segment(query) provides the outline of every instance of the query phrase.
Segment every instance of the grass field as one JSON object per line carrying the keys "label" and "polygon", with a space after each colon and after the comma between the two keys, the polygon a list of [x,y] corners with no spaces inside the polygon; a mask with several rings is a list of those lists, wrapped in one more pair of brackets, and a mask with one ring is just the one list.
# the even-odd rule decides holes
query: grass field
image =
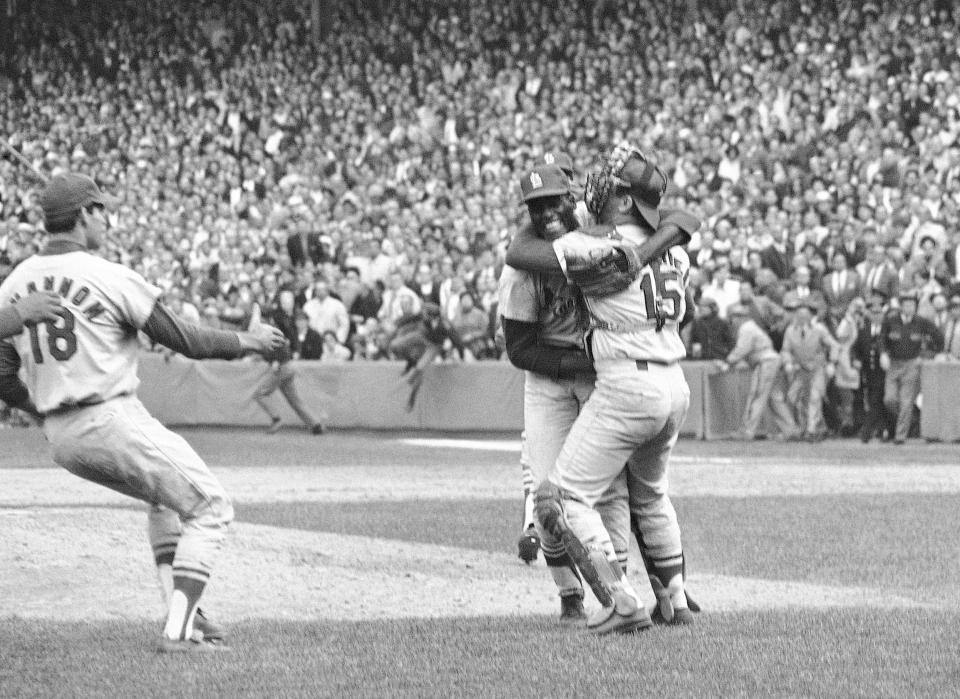
{"label": "grass field", "polygon": [[0,696],[833,696],[959,696],[960,677],[960,451],[956,446],[915,443],[902,448],[846,442],[800,445],[680,442],[672,472],[672,489],[690,565],[689,588],[704,608],[693,628],[653,630],[633,637],[598,638],[555,622],[556,600],[543,563],[527,567],[515,558],[520,509],[516,436],[444,435],[345,432],[315,437],[291,430],[271,437],[253,430],[183,430],[235,497],[237,521],[204,605],[231,629],[233,652],[212,657],[169,657],[154,653],[162,616],[145,538],[143,508],[52,467],[41,435],[28,429],[0,432]]}

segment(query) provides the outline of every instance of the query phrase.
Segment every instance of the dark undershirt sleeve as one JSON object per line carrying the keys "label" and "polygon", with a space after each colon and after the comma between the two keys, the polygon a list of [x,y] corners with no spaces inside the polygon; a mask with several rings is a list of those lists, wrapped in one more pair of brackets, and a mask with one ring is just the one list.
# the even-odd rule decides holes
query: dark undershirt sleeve
{"label": "dark undershirt sleeve", "polygon": [[243,352],[238,336],[236,332],[205,328],[184,322],[177,317],[166,307],[158,301],[142,329],[145,334],[152,340],[191,359],[233,359],[242,356]]}
{"label": "dark undershirt sleeve", "polygon": [[30,399],[28,390],[19,377],[20,359],[14,347],[7,342],[0,342],[0,400],[12,407],[19,408],[24,408],[30,405]]}
{"label": "dark undershirt sleeve", "polygon": [[16,309],[12,306],[8,306],[0,310],[0,339],[14,336],[19,334],[23,329],[23,323]]}
{"label": "dark undershirt sleeve", "polygon": [[512,364],[520,369],[527,370],[552,379],[573,379],[579,374],[594,373],[594,366],[584,350],[548,347],[538,344],[539,327],[537,323],[531,323],[504,318],[503,323],[507,354]]}

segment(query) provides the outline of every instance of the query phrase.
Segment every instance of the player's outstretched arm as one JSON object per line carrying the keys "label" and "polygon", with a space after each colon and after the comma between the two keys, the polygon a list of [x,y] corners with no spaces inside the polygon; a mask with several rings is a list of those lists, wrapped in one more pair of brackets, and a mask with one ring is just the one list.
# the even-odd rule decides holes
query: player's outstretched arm
{"label": "player's outstretched arm", "polygon": [[142,329],[150,339],[191,359],[234,359],[250,353],[269,354],[274,352],[284,345],[286,338],[280,330],[268,325],[260,325],[244,332],[229,331],[206,328],[183,322],[161,303],[157,302]]}
{"label": "player's outstretched arm", "polygon": [[60,297],[56,293],[45,291],[37,291],[29,294],[19,299],[16,304],[0,309],[0,339],[18,335],[23,329],[25,325],[33,324],[47,320],[56,321],[59,317],[56,313],[62,306]]}

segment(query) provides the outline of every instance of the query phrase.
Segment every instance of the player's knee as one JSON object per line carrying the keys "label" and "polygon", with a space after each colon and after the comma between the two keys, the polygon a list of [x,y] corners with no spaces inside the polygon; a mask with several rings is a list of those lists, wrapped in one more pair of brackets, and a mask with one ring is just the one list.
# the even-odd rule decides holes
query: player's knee
{"label": "player's knee", "polygon": [[542,530],[555,538],[559,539],[561,535],[563,524],[562,490],[549,480],[543,480],[537,488],[534,494],[534,514]]}
{"label": "player's knee", "polygon": [[204,505],[199,508],[195,513],[195,520],[198,525],[207,528],[225,528],[234,520],[234,510],[231,502],[226,495],[214,495],[205,501]]}

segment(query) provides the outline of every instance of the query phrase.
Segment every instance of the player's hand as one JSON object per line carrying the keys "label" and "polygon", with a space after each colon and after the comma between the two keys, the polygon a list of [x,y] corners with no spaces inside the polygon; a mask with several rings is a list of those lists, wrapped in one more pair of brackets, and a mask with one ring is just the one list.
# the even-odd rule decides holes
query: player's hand
{"label": "player's hand", "polygon": [[260,324],[245,333],[239,333],[241,345],[245,351],[250,351],[265,355],[268,355],[280,349],[287,341],[285,335],[278,329],[272,326],[264,324]]}
{"label": "player's hand", "polygon": [[20,298],[14,306],[24,325],[32,325],[47,320],[55,321],[59,319],[58,311],[63,307],[59,295],[48,291],[37,291]]}

